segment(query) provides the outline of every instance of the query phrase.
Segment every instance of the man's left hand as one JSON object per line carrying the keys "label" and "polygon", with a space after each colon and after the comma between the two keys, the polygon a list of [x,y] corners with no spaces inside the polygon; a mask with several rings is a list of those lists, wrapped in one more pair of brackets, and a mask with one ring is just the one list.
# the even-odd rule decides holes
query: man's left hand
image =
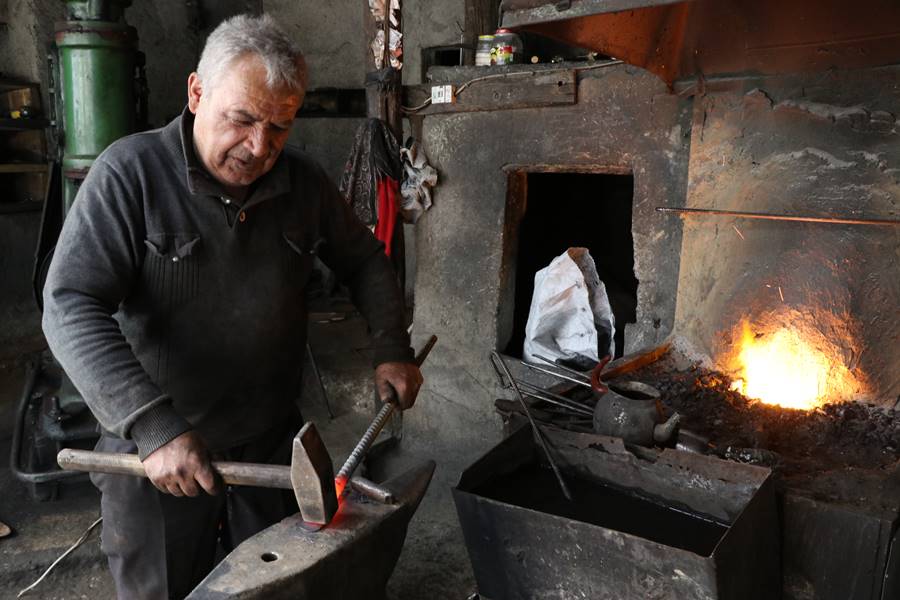
{"label": "man's left hand", "polygon": [[379,397],[384,402],[393,401],[395,391],[398,407],[402,410],[412,408],[419,390],[423,382],[423,378],[419,369],[415,364],[399,362],[387,362],[379,365],[375,370],[375,382]]}

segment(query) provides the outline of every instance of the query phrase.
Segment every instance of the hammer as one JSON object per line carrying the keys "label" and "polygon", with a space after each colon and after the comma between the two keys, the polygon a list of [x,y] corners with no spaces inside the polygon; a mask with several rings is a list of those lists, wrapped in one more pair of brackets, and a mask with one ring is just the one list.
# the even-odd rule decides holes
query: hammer
{"label": "hammer", "polygon": [[[303,520],[308,523],[323,526],[330,522],[337,510],[339,500],[331,457],[314,424],[308,421],[293,439],[291,466],[251,463],[212,461],[212,467],[226,484],[293,490]],[[58,452],[57,463],[65,470],[96,472],[146,477],[145,468],[136,454],[94,452],[67,448]],[[389,401],[382,409],[341,469],[337,485],[343,491],[347,485],[371,499],[384,503],[394,503],[391,492],[364,478],[351,476],[374,440],[392,414],[395,404]],[[416,356],[415,363],[420,367],[438,339],[433,335],[426,345]]]}
{"label": "hammer", "polygon": [[[212,466],[226,484],[293,490],[303,521],[323,525],[329,522],[337,510],[338,506],[331,458],[314,424],[308,421],[293,439],[291,466],[269,464],[213,461]],[[57,463],[65,470],[96,472],[146,477],[145,468],[136,454],[98,452],[66,448],[58,452]],[[349,482],[355,489],[377,500],[388,503],[393,501],[390,492],[362,478],[355,478]]]}

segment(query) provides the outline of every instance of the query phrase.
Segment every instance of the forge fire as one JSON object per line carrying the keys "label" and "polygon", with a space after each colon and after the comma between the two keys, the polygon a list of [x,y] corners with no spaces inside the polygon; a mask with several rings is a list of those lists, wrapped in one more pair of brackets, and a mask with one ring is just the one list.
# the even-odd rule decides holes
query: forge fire
{"label": "forge fire", "polygon": [[836,344],[827,338],[815,327],[787,324],[764,327],[754,326],[748,318],[740,324],[737,343],[726,363],[735,376],[731,389],[764,403],[792,409],[811,410],[829,403],[863,399],[866,390],[862,376],[847,367]]}

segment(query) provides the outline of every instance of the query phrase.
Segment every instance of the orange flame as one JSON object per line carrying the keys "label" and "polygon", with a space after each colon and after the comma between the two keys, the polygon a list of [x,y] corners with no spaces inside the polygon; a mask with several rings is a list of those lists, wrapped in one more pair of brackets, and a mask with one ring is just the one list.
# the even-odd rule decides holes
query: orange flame
{"label": "orange flame", "polygon": [[781,327],[763,335],[755,335],[748,322],[744,320],[740,339],[734,361],[739,378],[734,381],[731,387],[748,397],[770,404],[792,409],[811,410],[833,401],[848,400],[861,389],[862,385],[841,360],[840,353],[829,345],[823,336],[802,332],[800,328]]}

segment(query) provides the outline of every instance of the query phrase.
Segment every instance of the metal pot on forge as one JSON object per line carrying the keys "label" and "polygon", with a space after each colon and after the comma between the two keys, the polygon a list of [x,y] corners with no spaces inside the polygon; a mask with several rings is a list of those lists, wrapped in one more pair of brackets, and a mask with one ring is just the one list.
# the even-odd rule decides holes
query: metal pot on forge
{"label": "metal pot on forge", "polygon": [[680,416],[676,412],[666,420],[660,397],[660,392],[652,386],[636,381],[605,383],[600,380],[600,372],[608,361],[608,357],[597,365],[591,376],[591,384],[597,400],[593,415],[593,428],[596,433],[620,438],[629,443],[645,446],[652,446],[656,444],[666,444],[672,440],[677,432]]}

